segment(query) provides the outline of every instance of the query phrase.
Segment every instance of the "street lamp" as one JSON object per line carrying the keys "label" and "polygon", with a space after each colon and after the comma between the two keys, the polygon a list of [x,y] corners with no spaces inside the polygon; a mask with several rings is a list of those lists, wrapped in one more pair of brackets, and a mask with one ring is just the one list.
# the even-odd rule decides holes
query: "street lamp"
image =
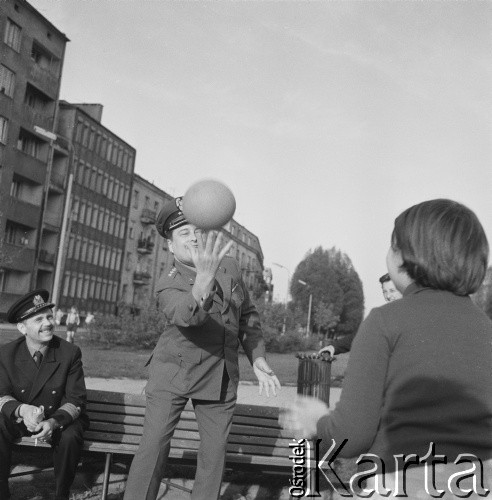
{"label": "street lamp", "polygon": [[278,263],[273,262],[272,264],[287,271],[288,277],[287,283],[287,287],[285,299],[285,312],[283,326],[282,330],[282,334],[285,334],[286,330],[287,307],[289,291],[291,279],[291,275],[290,270],[286,267]]}
{"label": "street lamp", "polygon": [[312,294],[310,286],[304,281],[299,279],[298,278],[298,282],[303,285],[307,287],[310,291],[309,299],[308,312],[307,322],[306,331],[306,336],[309,336],[310,332],[310,322],[312,306]]}
{"label": "street lamp", "polygon": [[36,133],[48,140],[49,147],[48,152],[45,182],[43,188],[42,198],[40,210],[39,226],[36,237],[35,248],[35,256],[34,267],[31,278],[31,288],[37,288],[37,278],[39,266],[39,259],[41,243],[45,220],[45,215],[47,204],[53,162],[54,148],[54,142],[58,136],[52,132],[48,131],[36,125],[32,128]]}

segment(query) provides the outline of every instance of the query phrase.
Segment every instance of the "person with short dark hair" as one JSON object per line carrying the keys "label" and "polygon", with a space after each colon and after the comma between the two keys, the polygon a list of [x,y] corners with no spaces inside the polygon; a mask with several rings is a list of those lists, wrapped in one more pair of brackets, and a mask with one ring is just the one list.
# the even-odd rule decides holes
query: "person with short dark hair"
{"label": "person with short dark hair", "polygon": [[80,349],[72,344],[54,335],[54,320],[48,290],[38,288],[22,297],[12,305],[7,313],[8,322],[16,325],[22,336],[18,339],[0,346],[0,500],[10,499],[8,479],[10,473],[12,444],[14,440],[26,436],[52,444],[56,487],[55,500],[68,500],[70,488],[74,479],[83,444],[83,432],[88,426],[88,418],[85,413],[86,391]]}
{"label": "person with short dark hair", "polygon": [[387,302],[391,302],[399,299],[403,296],[397,289],[391,279],[388,272],[379,278],[382,289],[384,298]]}
{"label": "person with short dark hair", "polygon": [[157,218],[156,227],[159,233],[167,239],[168,246],[174,257],[172,268],[161,279],[157,287],[160,308],[168,321],[151,357],[146,395],[147,400],[143,435],[137,452],[132,463],[124,495],[125,500],[154,500],[158,493],[161,479],[168,456],[174,431],[186,403],[191,399],[195,412],[201,442],[191,500],[218,500],[225,464],[226,445],[236,402],[239,378],[238,349],[242,345],[259,382],[259,392],[275,393],[280,387],[279,381],[265,360],[265,346],[258,312],[251,301],[236,260],[226,255],[232,243],[225,244],[222,232],[212,231],[206,234],[187,221],[181,209],[181,199],[177,198],[164,205]]}
{"label": "person with short dark hair", "polygon": [[[339,456],[352,457],[367,453],[380,458],[387,470],[376,469],[379,475],[386,473],[386,486],[395,486],[396,457],[426,457],[432,448],[440,456],[445,456],[449,466],[439,465],[436,471],[436,484],[445,484],[460,465],[453,463],[465,454],[478,462],[492,459],[492,385],[489,380],[492,361],[492,322],[471,300],[470,295],[478,290],[486,273],[489,249],[485,233],[476,215],[462,204],[447,199],[435,199],[410,207],[396,218],[387,259],[388,272],[396,287],[404,295],[401,299],[372,310],[360,327],[353,344],[340,401],[331,413],[317,400],[303,399],[286,414],[285,425],[295,429],[304,437],[316,436],[326,442],[348,440]],[[425,498],[423,461],[416,461],[406,472],[410,498]],[[470,484],[469,478],[463,482],[463,488]]]}

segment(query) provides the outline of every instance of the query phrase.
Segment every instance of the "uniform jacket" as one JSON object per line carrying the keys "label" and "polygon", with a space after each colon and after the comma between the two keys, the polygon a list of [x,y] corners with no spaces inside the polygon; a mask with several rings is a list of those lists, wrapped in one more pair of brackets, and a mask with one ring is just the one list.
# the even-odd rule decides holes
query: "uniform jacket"
{"label": "uniform jacket", "polygon": [[203,307],[198,305],[191,292],[196,276],[196,271],[175,260],[172,270],[160,280],[157,291],[160,306],[169,321],[153,352],[150,370],[150,382],[158,384],[159,388],[180,395],[201,399],[219,399],[224,365],[232,382],[237,386],[239,380],[238,349],[240,342],[251,363],[257,358],[265,355],[264,341],[258,314],[250,299],[247,289],[243,282],[237,261],[230,257],[224,257],[216,275],[216,281],[222,290],[223,300],[218,293],[213,294],[207,305]]}
{"label": "uniform jacket", "polygon": [[68,412],[59,408],[67,403],[81,409],[81,418],[88,422],[88,418],[84,413],[86,401],[86,392],[80,348],[56,336],[52,338],[41,365],[38,370],[26,344],[26,337],[22,336],[17,339],[0,347],[0,412],[8,418],[13,419],[16,408],[23,403],[37,406],[44,405],[45,418],[54,418],[62,427],[72,423],[72,418]]}

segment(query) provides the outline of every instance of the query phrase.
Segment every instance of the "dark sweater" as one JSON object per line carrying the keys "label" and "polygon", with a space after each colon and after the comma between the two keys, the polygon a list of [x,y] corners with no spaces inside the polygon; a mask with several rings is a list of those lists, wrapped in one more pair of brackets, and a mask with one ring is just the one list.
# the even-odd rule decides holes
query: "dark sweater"
{"label": "dark sweater", "polygon": [[416,453],[421,457],[425,455],[431,442],[435,443],[437,453],[445,454],[451,462],[459,453],[472,453],[483,459],[492,457],[492,321],[467,297],[461,297],[448,292],[423,288],[412,285],[406,290],[403,298],[372,310],[366,320],[362,323],[353,343],[340,401],[332,413],[318,420],[318,436],[325,441],[334,438],[338,444],[348,439],[341,456],[354,457],[367,452],[376,454],[383,459],[390,470],[394,455]]}

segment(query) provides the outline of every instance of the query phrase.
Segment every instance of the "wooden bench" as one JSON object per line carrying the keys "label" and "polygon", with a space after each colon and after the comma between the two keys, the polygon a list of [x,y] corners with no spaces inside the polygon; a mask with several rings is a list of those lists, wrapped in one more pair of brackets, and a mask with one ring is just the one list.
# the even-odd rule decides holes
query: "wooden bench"
{"label": "wooden bench", "polygon": [[[90,452],[105,453],[104,478],[102,488],[102,500],[107,499],[111,465],[114,454],[135,455],[142,434],[145,410],[145,396],[103,391],[88,390],[87,411],[91,421],[90,429],[85,433],[84,450]],[[288,459],[291,452],[289,446],[294,438],[291,434],[280,427],[278,422],[279,408],[238,404],[235,410],[232,427],[228,441],[226,460],[226,465],[233,468],[240,463],[242,469],[249,467],[258,468],[277,473],[291,473],[293,463]],[[183,411],[171,444],[169,459],[195,463],[199,444],[199,434],[194,412],[190,402]],[[33,438],[26,437],[16,442],[22,446],[34,446]]]}

